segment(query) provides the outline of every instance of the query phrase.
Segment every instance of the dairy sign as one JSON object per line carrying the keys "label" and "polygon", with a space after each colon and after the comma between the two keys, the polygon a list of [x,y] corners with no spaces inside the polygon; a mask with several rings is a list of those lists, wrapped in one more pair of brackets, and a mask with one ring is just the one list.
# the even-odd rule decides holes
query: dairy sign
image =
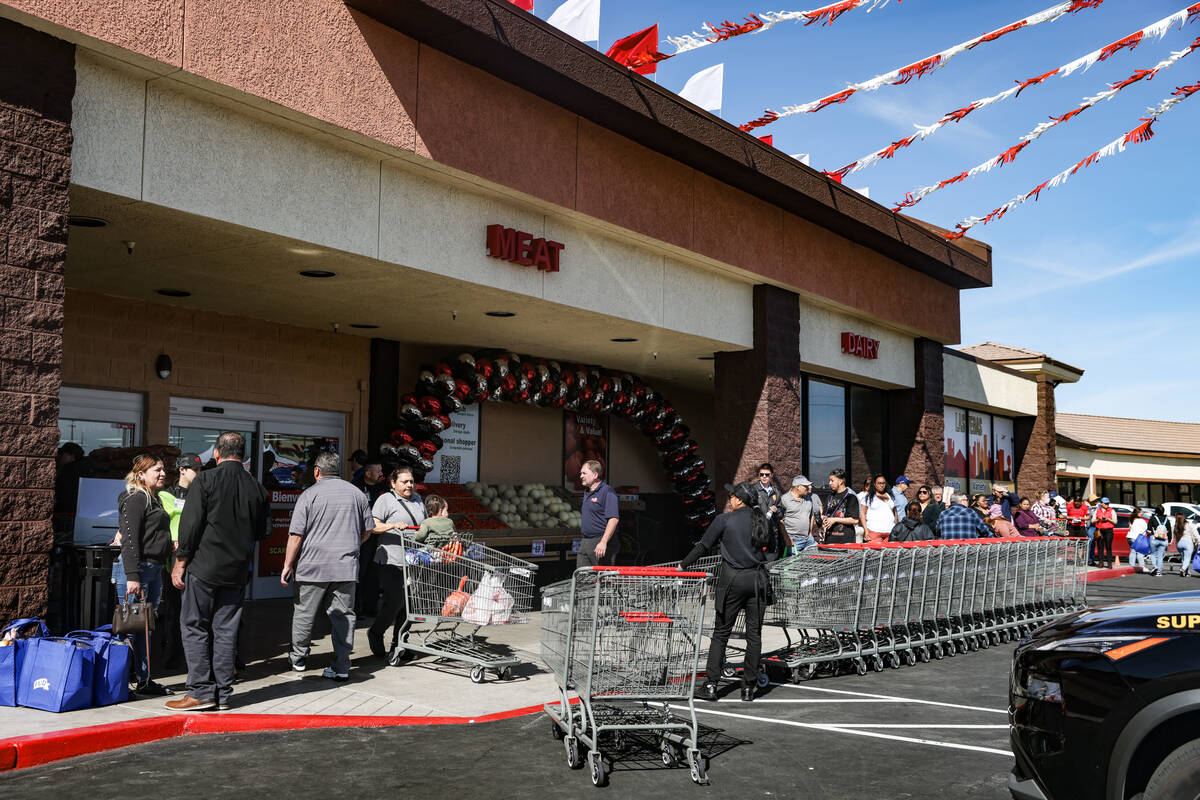
{"label": "dairy sign", "polygon": [[843,353],[871,360],[878,359],[880,346],[879,340],[850,332],[842,332],[841,337],[841,349]]}

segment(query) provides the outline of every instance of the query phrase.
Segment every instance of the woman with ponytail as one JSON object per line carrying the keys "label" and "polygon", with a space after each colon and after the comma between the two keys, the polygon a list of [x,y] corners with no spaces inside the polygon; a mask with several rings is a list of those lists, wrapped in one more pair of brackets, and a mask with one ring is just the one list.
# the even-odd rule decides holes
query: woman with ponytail
{"label": "woman with ponytail", "polygon": [[709,526],[701,540],[680,563],[684,570],[719,544],[722,560],[717,576],[714,599],[715,625],[707,660],[707,679],[701,691],[702,700],[717,700],[717,680],[722,673],[726,646],[739,612],[745,611],[746,645],[741,694],[742,701],[753,701],[758,674],[762,624],[771,589],[764,565],[775,560],[779,551],[777,531],[757,504],[756,490],[749,482],[735,486],[727,484],[730,511],[717,516]]}
{"label": "woman with ponytail", "polygon": [[[126,488],[118,497],[118,535],[122,555],[113,569],[119,603],[134,602],[141,599],[156,608],[161,597],[163,570],[172,553],[169,517],[157,495],[165,483],[165,469],[161,459],[145,454],[136,457],[125,479]],[[147,636],[143,633],[131,636],[134,653],[135,693],[147,696],[162,696],[172,694],[170,690],[150,680],[149,675]]]}

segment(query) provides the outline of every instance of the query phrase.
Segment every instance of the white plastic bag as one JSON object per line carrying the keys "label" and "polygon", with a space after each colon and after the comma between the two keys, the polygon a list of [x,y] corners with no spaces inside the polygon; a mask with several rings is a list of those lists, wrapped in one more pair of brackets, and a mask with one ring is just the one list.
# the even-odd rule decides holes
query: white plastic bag
{"label": "white plastic bag", "polygon": [[480,625],[499,624],[507,624],[514,604],[513,596],[503,588],[503,581],[492,572],[482,578],[463,610],[462,617],[464,621]]}

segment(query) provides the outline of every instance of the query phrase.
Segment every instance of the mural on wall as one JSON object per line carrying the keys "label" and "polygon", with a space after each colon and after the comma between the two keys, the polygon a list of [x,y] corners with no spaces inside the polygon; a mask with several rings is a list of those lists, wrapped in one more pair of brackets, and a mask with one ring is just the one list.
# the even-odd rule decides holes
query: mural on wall
{"label": "mural on wall", "polygon": [[967,411],[946,405],[944,411],[946,438],[945,455],[945,483],[959,493],[965,493],[968,485],[967,441]]}
{"label": "mural on wall", "polygon": [[580,491],[584,488],[579,478],[581,469],[584,463],[590,460],[597,460],[603,468],[603,475],[608,476],[609,415],[586,414],[564,410],[563,474],[562,485],[576,491]]}
{"label": "mural on wall", "polygon": [[1004,417],[997,416],[993,418],[994,455],[993,464],[993,481],[1006,486],[1010,491],[1015,488],[1014,477],[1014,436],[1013,419]]}
{"label": "mural on wall", "polygon": [[664,468],[683,503],[687,522],[696,528],[705,528],[718,513],[704,462],[697,454],[698,446],[681,417],[668,400],[636,376],[594,366],[567,364],[500,351],[461,354],[420,369],[414,391],[401,397],[398,421],[388,440],[379,447],[382,457],[412,468],[419,483],[434,469],[433,458],[444,447],[443,433],[453,424],[450,415],[482,401],[504,402],[560,409],[594,417],[613,416],[631,421],[657,447]]}
{"label": "mural on wall", "polygon": [[970,487],[971,493],[987,493],[991,492],[992,474],[992,452],[991,419],[990,415],[971,412],[968,416],[968,452]]}

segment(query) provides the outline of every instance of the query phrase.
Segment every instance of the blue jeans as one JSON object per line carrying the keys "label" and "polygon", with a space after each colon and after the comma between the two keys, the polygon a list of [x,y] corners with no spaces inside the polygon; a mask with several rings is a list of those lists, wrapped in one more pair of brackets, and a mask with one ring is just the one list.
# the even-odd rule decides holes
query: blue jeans
{"label": "blue jeans", "polygon": [[1184,536],[1181,537],[1177,544],[1177,548],[1182,556],[1181,569],[1186,574],[1191,568],[1191,563],[1195,546],[1190,536]]}
{"label": "blue jeans", "polygon": [[816,547],[816,540],[811,536],[793,539],[793,543],[789,548],[787,555],[795,555],[811,547]]}
{"label": "blue jeans", "polygon": [[[142,597],[156,609],[161,598],[163,574],[163,565],[152,562],[139,562],[139,578],[142,588]],[[130,636],[134,657],[134,670],[138,686],[143,685],[149,680],[148,657],[148,644],[145,634],[135,634]],[[113,580],[116,588],[118,603],[125,603],[127,574],[122,563],[122,559],[118,558],[113,565]]]}
{"label": "blue jeans", "polygon": [[1150,541],[1151,545],[1151,552],[1149,557],[1154,570],[1161,572],[1163,565],[1163,560],[1168,543],[1168,539],[1162,539],[1151,537]]}
{"label": "blue jeans", "polygon": [[1086,533],[1088,541],[1088,561],[1091,562],[1095,561],[1097,543],[1095,536],[1096,530],[1095,526],[1088,526]]}

